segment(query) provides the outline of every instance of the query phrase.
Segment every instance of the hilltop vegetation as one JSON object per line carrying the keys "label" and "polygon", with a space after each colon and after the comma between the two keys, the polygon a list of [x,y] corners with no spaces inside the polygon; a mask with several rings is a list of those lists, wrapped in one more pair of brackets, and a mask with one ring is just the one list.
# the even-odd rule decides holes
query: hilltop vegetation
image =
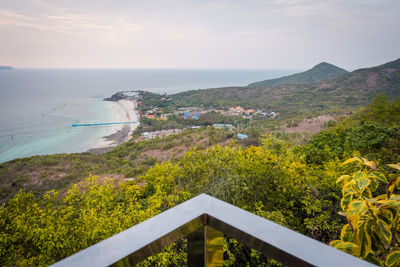
{"label": "hilltop vegetation", "polygon": [[400,59],[377,67],[357,70],[349,73],[345,73],[333,79],[320,82],[296,84],[279,84],[272,86],[248,87],[233,87],[202,90],[194,90],[170,95],[171,101],[166,102],[164,105],[176,106],[188,106],[211,107],[225,109],[230,107],[239,105],[247,108],[256,108],[269,111],[280,111],[283,117],[290,117],[296,115],[305,115],[316,114],[329,111],[334,112],[341,110],[349,110],[366,105],[379,93],[384,93],[390,98],[400,97]]}
{"label": "hilltop vegetation", "polygon": [[87,153],[61,154],[54,155],[38,156],[13,160],[5,163],[0,164],[0,202],[4,203],[20,190],[32,191],[35,195],[40,196],[52,189],[63,192],[71,185],[86,179],[91,174],[99,176],[100,180],[104,180],[106,176],[115,180],[115,183],[126,178],[133,178],[144,173],[155,164],[166,160],[170,160],[174,161],[178,159],[187,151],[195,146],[202,149],[212,145],[225,143],[232,135],[228,130],[222,129],[202,128],[204,129],[189,129],[183,132],[166,137],[138,142],[129,141],[104,154],[98,155]]}
{"label": "hilltop vegetation", "polygon": [[248,87],[268,87],[281,84],[305,84],[326,81],[337,77],[343,74],[347,73],[347,71],[343,69],[328,63],[322,62],[315,66],[311,69],[304,72],[282,77],[281,78],[266,80],[249,84]]}
{"label": "hilltop vegetation", "polygon": [[[374,100],[372,104],[317,135],[306,146],[294,146],[270,134],[262,137],[258,146],[244,147],[234,142],[227,143],[223,146],[214,144],[227,139],[229,132],[209,129],[207,135],[215,134],[216,139],[207,143],[210,147],[189,150],[177,159],[166,159],[137,173],[124,174],[125,170],[134,171],[133,165],[145,152],[146,146],[153,145],[159,147],[167,142],[182,143],[175,137],[137,143],[130,142],[104,155],[98,157],[124,177],[135,177],[134,181],[120,178],[119,182],[94,178],[87,173],[74,181],[83,180],[84,175],[90,179],[71,187],[68,193],[59,195],[53,192],[47,194],[20,192],[0,208],[0,228],[3,236],[0,240],[0,258],[3,265],[47,265],[148,218],[199,193],[206,193],[326,243],[340,238],[340,231],[347,222],[347,218],[339,215],[341,194],[341,187],[336,182],[337,178],[357,169],[342,166],[343,159],[353,156],[366,156],[370,160],[376,161],[378,170],[389,178],[393,171],[385,164],[399,161],[400,101],[390,103],[383,95]],[[276,264],[255,251],[247,249],[228,237],[225,241],[225,266],[235,266],[248,263],[256,265]],[[181,265],[185,263],[186,243],[181,240],[148,260],[142,265]],[[1,176],[10,175],[16,170],[38,170],[50,167],[41,164],[50,156],[43,156],[1,164]],[[189,146],[195,144],[195,136],[203,133],[202,129],[188,131],[192,136]],[[88,154],[81,154],[84,164],[90,165]],[[385,187],[382,183],[376,192],[384,192]],[[69,160],[73,161],[81,155],[75,153]],[[94,168],[89,171],[94,175],[100,173]],[[68,157],[64,155],[64,165],[68,165]],[[60,156],[53,156],[56,163]]]}
{"label": "hilltop vegetation", "polygon": [[[238,105],[248,108],[281,111],[282,115],[275,119],[265,119],[254,117],[229,116],[216,112],[209,112],[195,122],[203,128],[190,129],[162,138],[140,141],[132,140],[102,155],[83,153],[29,157],[0,164],[0,197],[3,204],[0,208],[0,262],[5,266],[48,265],[151,217],[200,193],[206,193],[325,243],[332,241],[331,245],[380,265],[399,264],[397,238],[400,234],[396,226],[400,215],[397,211],[390,214],[382,210],[399,207],[400,178],[397,171],[387,164],[400,162],[400,100],[393,100],[400,94],[400,59],[377,67],[359,70],[330,79],[313,71],[296,77],[303,84],[278,84],[268,87],[241,87],[191,91],[167,96],[141,91],[139,110],[144,111],[159,107],[155,112],[169,113],[183,106],[226,108]],[[326,129],[314,136],[302,136],[303,142],[294,142],[291,135],[283,132],[284,124],[295,124],[308,113],[315,116],[320,112],[352,110],[367,103],[371,103],[348,116],[336,117],[337,121],[326,124]],[[280,264],[247,247],[226,236],[224,250],[224,266],[274,266]],[[180,240],[140,264],[144,266],[186,265],[186,240]],[[143,119],[134,139],[142,132],[177,127],[182,129],[194,123],[172,114],[165,120]],[[236,130],[214,129],[208,125],[217,121],[221,123],[233,123]],[[235,137],[239,130],[251,137],[246,141],[239,141]],[[361,164],[342,164],[347,158],[352,158]],[[380,216],[365,216],[368,209],[376,213]],[[349,207],[366,202],[367,208]],[[391,205],[378,205],[377,200]],[[325,81],[314,82],[317,78]],[[374,226],[367,229],[366,224]]]}
{"label": "hilltop vegetation", "polygon": [[400,161],[400,134],[399,130],[400,120],[400,101],[389,102],[385,95],[378,95],[367,108],[363,108],[350,117],[346,118],[337,126],[329,129],[318,134],[304,147],[298,148],[304,152],[308,163],[321,163],[332,158],[344,159],[350,156],[349,152],[353,151],[357,151],[367,158],[378,160],[382,163],[388,163]]}

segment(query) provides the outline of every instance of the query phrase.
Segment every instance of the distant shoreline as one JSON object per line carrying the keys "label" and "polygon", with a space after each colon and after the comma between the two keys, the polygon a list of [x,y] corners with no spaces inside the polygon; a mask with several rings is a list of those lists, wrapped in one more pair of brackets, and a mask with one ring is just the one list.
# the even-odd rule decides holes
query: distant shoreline
{"label": "distant shoreline", "polygon": [[0,70],[13,70],[13,67],[9,66],[0,66]]}
{"label": "distant shoreline", "polygon": [[88,152],[96,154],[100,154],[105,153],[129,140],[134,130],[139,126],[139,118],[138,118],[135,110],[136,106],[136,102],[130,100],[122,99],[113,103],[118,105],[114,111],[113,118],[113,122],[138,122],[137,124],[125,124],[111,126],[114,132],[109,135],[104,136],[97,146],[87,151]]}

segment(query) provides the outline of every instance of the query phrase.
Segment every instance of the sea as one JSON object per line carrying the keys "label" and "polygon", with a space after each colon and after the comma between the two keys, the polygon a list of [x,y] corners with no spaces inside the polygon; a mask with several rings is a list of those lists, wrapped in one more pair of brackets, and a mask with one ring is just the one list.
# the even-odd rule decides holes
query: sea
{"label": "sea", "polygon": [[14,69],[0,71],[0,163],[19,158],[37,155],[64,153],[84,152],[97,147],[105,136],[112,134],[110,127],[103,126],[89,127],[71,127],[74,122],[96,123],[105,122],[114,122],[111,104],[102,100],[118,91],[125,90],[145,90],[153,92],[170,94],[195,89],[202,89],[231,86],[243,86],[252,82],[279,77],[297,72],[296,70],[265,70],[259,69],[253,70],[223,69]]}

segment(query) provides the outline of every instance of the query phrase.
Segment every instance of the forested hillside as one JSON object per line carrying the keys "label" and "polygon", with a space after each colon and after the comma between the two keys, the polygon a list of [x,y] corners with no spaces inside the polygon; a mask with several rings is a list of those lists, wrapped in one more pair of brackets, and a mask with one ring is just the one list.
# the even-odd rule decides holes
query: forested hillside
{"label": "forested hillside", "polygon": [[335,111],[363,106],[367,104],[379,93],[384,93],[391,98],[400,96],[400,59],[377,67],[357,70],[349,73],[345,73],[333,79],[325,81],[313,83],[287,84],[280,84],[271,86],[249,87],[235,87],[188,91],[169,96],[173,99],[169,103],[176,106],[193,106],[227,108],[238,105],[248,108],[257,108],[272,111],[280,111],[282,116],[287,117],[300,114],[302,115],[313,114],[324,111]]}
{"label": "forested hillside", "polygon": [[[389,180],[400,173],[386,164],[400,162],[400,101],[390,101],[382,94],[369,105],[317,135],[304,146],[294,146],[269,133],[260,138],[258,146],[244,147],[234,141],[226,142],[201,149],[193,148],[176,159],[167,159],[136,173],[120,174],[135,178],[130,180],[122,179],[118,182],[92,176],[102,172],[95,168],[84,173],[89,179],[70,187],[67,193],[50,192],[44,195],[39,192],[30,193],[25,190],[20,192],[0,208],[0,227],[2,234],[0,241],[0,262],[5,266],[25,265],[45,265],[54,262],[155,215],[200,193],[206,193],[299,232],[326,243],[341,237],[342,228],[352,219],[345,214],[340,215],[343,184],[335,183],[339,177],[364,170],[364,163],[342,164],[345,160],[352,157],[365,158],[370,167],[368,174],[386,178],[375,184],[371,193],[385,194]],[[224,260],[226,266],[251,265],[276,265],[277,263],[265,258],[259,253],[244,247],[228,236],[225,240]],[[183,239],[142,263],[144,265],[181,265],[185,263],[186,244]],[[141,144],[128,143],[103,157],[115,170],[127,168],[134,164]],[[381,246],[371,246],[362,251],[350,250],[358,256],[383,265],[388,255],[397,249],[395,237]],[[0,165],[3,178],[6,172],[11,176],[10,168],[38,170],[39,159],[51,159],[46,156],[14,161]],[[389,186],[391,203],[398,203],[397,183]],[[335,242],[339,249],[347,250],[358,246]],[[397,225],[400,216],[396,214],[390,218],[390,225]],[[228,132],[216,131],[215,135],[226,141]],[[75,154],[70,160],[64,158],[64,166],[77,160]],[[390,228],[394,237],[400,235],[397,228]],[[92,166],[103,166],[100,161]],[[88,163],[81,162],[81,167]]]}
{"label": "forested hillside", "polygon": [[212,145],[225,143],[232,135],[228,130],[222,129],[218,130],[210,128],[202,129],[189,129],[181,133],[159,139],[159,138],[137,142],[130,141],[119,146],[107,153],[98,155],[87,153],[79,153],[36,156],[27,158],[17,159],[4,163],[0,164],[0,202],[4,203],[20,190],[32,191],[36,195],[42,195],[47,191],[52,189],[63,192],[71,185],[83,180],[91,174],[96,175],[102,180],[106,177],[112,178],[116,183],[127,178],[133,178],[144,173],[156,163],[166,160],[175,160],[181,158],[183,154],[194,146],[203,149]]}
{"label": "forested hillside", "polygon": [[347,73],[347,71],[343,69],[328,63],[322,62],[315,66],[311,69],[304,72],[282,77],[281,78],[266,80],[249,84],[248,87],[268,87],[280,84],[305,84],[325,81],[331,79],[335,78],[343,74]]}

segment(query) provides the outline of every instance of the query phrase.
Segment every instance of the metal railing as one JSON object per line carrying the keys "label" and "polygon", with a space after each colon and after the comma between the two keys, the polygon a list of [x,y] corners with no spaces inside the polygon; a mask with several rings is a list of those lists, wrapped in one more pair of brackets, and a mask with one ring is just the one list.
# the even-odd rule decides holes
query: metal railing
{"label": "metal railing", "polygon": [[81,251],[54,264],[53,267],[70,266],[132,266],[154,254],[170,244],[183,238],[187,238],[188,266],[223,266],[223,246],[224,234],[246,245],[259,251],[268,258],[272,258],[288,266],[375,266],[367,262],[335,249],[315,240],[234,206],[205,194],[200,195],[155,216],[122,232]]}

